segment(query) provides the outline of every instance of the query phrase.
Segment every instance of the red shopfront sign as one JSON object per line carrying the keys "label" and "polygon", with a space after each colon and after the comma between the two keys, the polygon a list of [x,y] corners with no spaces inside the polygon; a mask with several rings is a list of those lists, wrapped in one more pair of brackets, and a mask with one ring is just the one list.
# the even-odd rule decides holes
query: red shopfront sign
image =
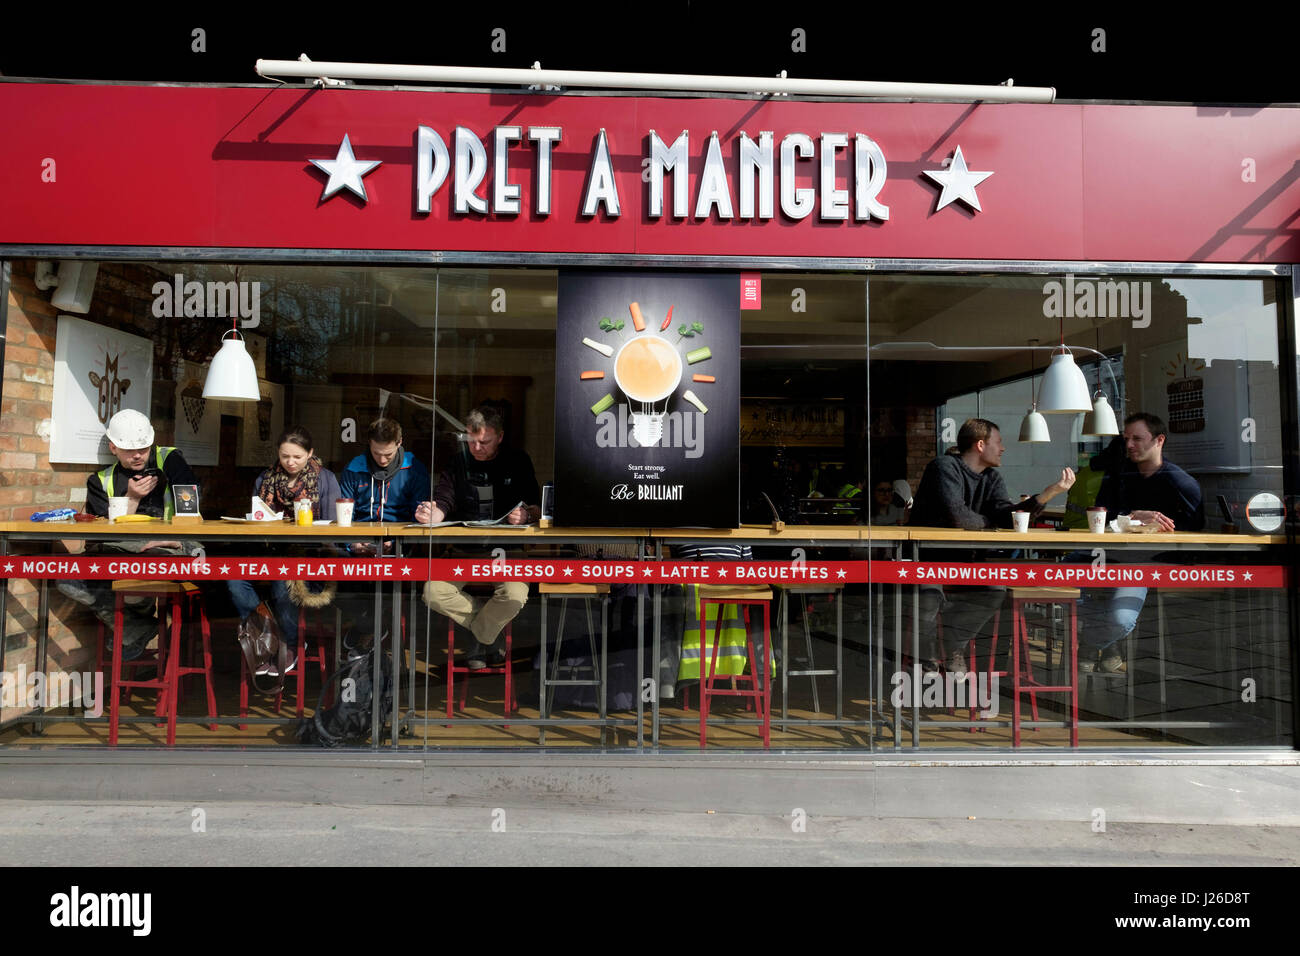
{"label": "red shopfront sign", "polygon": [[526,251],[539,253],[1283,263],[1300,261],[1300,236],[1293,228],[1300,192],[1293,165],[1300,150],[1300,114],[1293,110],[1213,111],[1188,107],[1044,105],[867,104],[348,90],[103,86],[0,83],[0,114],[8,137],[0,158],[0,245],[75,245],[373,250]]}
{"label": "red shopfront sign", "polygon": [[331,558],[179,557],[101,554],[8,556],[0,561],[0,578],[92,580],[160,578],[172,580],[217,580],[500,581],[579,583],[766,585],[832,585],[865,583],[952,587],[1029,586],[1278,589],[1286,586],[1286,569],[1279,565],[1115,565],[982,562],[973,563],[890,561],[886,560],[710,562],[670,561],[603,561],[579,559],[505,559]]}

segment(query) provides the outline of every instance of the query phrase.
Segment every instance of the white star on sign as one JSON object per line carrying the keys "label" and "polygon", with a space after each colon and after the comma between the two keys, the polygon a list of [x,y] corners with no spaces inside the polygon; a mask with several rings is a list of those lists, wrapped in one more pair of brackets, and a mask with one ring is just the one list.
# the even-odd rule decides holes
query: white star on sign
{"label": "white star on sign", "polygon": [[652,570],[648,567],[643,570],[643,575],[647,577],[653,576]]}
{"label": "white star on sign", "polygon": [[1160,573],[1157,571],[1153,571],[1152,576],[1153,580],[1160,580]]}
{"label": "white star on sign", "polygon": [[461,566],[457,566],[453,569],[454,575],[460,576],[463,574],[463,570]]}
{"label": "white star on sign", "polygon": [[345,136],[334,160],[310,159],[311,163],[330,176],[321,197],[321,202],[327,200],[342,189],[347,188],[364,202],[369,200],[361,178],[379,165],[382,161],[359,161],[355,158],[348,135]]}
{"label": "white star on sign", "polygon": [[1246,581],[1251,581],[1253,578],[1253,574],[1250,572],[1243,572],[1243,576]]}
{"label": "white star on sign", "polygon": [[717,573],[719,577],[726,577],[727,573],[727,569],[724,567],[717,569]]}
{"label": "white star on sign", "polygon": [[900,568],[898,571],[900,578],[906,578],[908,572],[908,568]]}
{"label": "white star on sign", "polygon": [[410,567],[403,567],[401,572],[405,575],[410,575],[412,572]]}
{"label": "white star on sign", "polygon": [[6,563],[3,569],[7,572],[12,572],[15,566],[11,563]]}
{"label": "white star on sign", "polygon": [[[92,563],[88,568],[88,572],[94,573],[98,572],[99,568],[98,563]],[[10,565],[6,567],[11,567]]]}
{"label": "white star on sign", "polygon": [[1036,578],[1037,572],[1032,570],[1027,572],[1028,579],[1032,580]]}
{"label": "white star on sign", "polygon": [[231,567],[227,565],[222,565],[220,568],[220,572],[223,574],[229,573]]}
{"label": "white star on sign", "polygon": [[994,173],[990,171],[973,171],[968,169],[959,144],[948,169],[936,171],[922,171],[927,176],[944,187],[935,211],[942,210],[945,206],[957,200],[965,202],[976,211],[982,211],[974,188]]}
{"label": "white star on sign", "polygon": [[837,569],[837,577],[841,579],[846,578],[847,572],[843,568]]}
{"label": "white star on sign", "polygon": [[566,576],[570,576],[574,573],[572,568],[567,567],[563,569]]}

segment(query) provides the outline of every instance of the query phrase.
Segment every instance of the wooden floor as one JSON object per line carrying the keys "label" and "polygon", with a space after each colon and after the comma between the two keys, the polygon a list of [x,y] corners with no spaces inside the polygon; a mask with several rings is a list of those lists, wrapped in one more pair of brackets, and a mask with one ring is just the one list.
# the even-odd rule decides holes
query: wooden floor
{"label": "wooden floor", "polygon": [[[1221,728],[1080,727],[1080,746],[1114,749],[1196,745],[1273,746],[1289,740],[1290,679],[1288,650],[1282,637],[1268,637],[1267,620],[1234,629],[1227,639],[1206,639],[1206,614],[1197,602],[1169,601],[1166,613],[1169,642],[1164,652],[1148,634],[1125,648],[1135,675],[1094,675],[1083,679],[1080,696],[1080,721],[1219,723]],[[418,655],[413,710],[405,671],[401,689],[401,719],[414,718],[399,739],[399,748],[537,748],[538,727],[468,724],[457,718],[501,719],[504,680],[496,675],[471,679],[467,707],[448,724],[445,715],[445,663],[436,648]],[[771,745],[774,750],[867,752],[895,750],[894,710],[889,702],[891,662],[874,680],[862,649],[844,649],[844,717],[857,722],[852,726],[781,725],[780,682],[775,683]],[[286,695],[281,722],[236,727],[238,671],[234,648],[214,642],[218,712],[226,720],[214,732],[203,721],[178,724],[177,743],[187,747],[295,747],[293,694]],[[922,710],[921,750],[1010,750],[1013,744],[1010,726],[944,727],[968,719],[965,711]],[[0,730],[0,747],[107,745],[107,715],[96,720],[46,723],[38,736],[28,723]],[[698,711],[683,708],[679,689],[677,698],[661,702],[660,746],[667,749],[699,750]],[[822,713],[814,713],[809,677],[790,679],[790,719],[829,719],[834,705],[834,678],[818,678]],[[516,646],[518,718],[538,717],[537,683],[531,648]],[[762,749],[758,725],[709,722],[708,748]],[[601,749],[601,728],[580,725],[547,727],[546,748]],[[153,747],[165,744],[165,729],[148,720],[121,725],[120,746]],[[1069,748],[1069,733],[1063,726],[1022,730],[1022,750],[1040,751]],[[636,711],[610,713],[624,725],[606,728],[604,748],[620,751],[637,747]],[[203,701],[200,682],[191,677],[181,710],[183,716],[200,717]],[[712,718],[753,719],[734,698],[713,703]],[[1064,695],[1043,695],[1039,701],[1043,720],[1064,720]],[[122,709],[125,716],[150,716],[154,695],[143,691]],[[321,690],[317,670],[308,673],[305,714],[310,715]],[[1032,641],[1031,655],[1037,674],[1046,674],[1047,641]],[[251,718],[276,718],[268,698],[252,695]],[[1009,723],[1011,708],[1009,679],[1002,679],[998,721]],[[910,709],[905,709],[897,735],[898,747],[911,749]],[[817,633],[819,667],[832,659],[832,637]],[[1244,704],[1239,688],[1245,674],[1258,684],[1258,699]],[[553,717],[593,718],[595,709],[557,710]],[[641,730],[645,747],[653,745],[649,703]],[[885,708],[873,707],[863,689],[880,687]],[[1028,698],[1022,703],[1022,720],[1031,719]],[[427,652],[435,663],[425,666]]]}
{"label": "wooden floor", "polygon": [[[449,726],[445,718],[445,699],[442,685],[430,689],[430,707],[420,706],[410,712],[404,698],[402,716],[417,718],[399,738],[400,748],[537,748],[540,739],[538,727],[467,724],[458,718],[501,719],[502,681],[498,676],[474,679],[465,711],[458,708]],[[181,714],[196,721],[177,723],[177,745],[187,747],[297,747],[293,696],[286,695],[279,723],[248,724],[242,731],[235,723],[219,723],[215,732],[204,722],[203,699],[196,681],[182,703]],[[779,705],[775,708],[770,740],[774,750],[893,750],[894,734],[889,726],[877,724],[873,736],[866,698],[846,699],[845,717],[862,721],[859,726],[837,727],[792,724],[781,731]],[[0,732],[0,746],[108,745],[107,715],[96,719],[47,722],[39,736],[28,723]],[[923,726],[921,734],[921,749],[1009,749],[1012,743],[1010,727],[988,726],[974,732],[965,727]],[[712,719],[753,719],[739,701],[714,702],[708,732],[709,748],[762,749],[759,726],[716,723]],[[693,693],[689,712],[677,701],[664,703],[661,709],[661,747],[699,749],[698,714]],[[1080,745],[1113,748],[1174,745],[1178,742],[1150,732],[1081,728]],[[601,749],[601,731],[597,725],[547,726],[544,745],[549,748]],[[148,720],[120,725],[119,747],[165,746],[166,728]],[[627,725],[607,728],[605,749],[619,750],[636,747],[635,711],[609,714]],[[1064,727],[1022,731],[1023,749],[1069,748],[1069,734]],[[523,673],[518,694],[521,706],[516,715],[525,719],[538,717],[533,675]],[[123,705],[122,716],[152,718],[153,693],[138,691],[131,703]],[[238,714],[238,695],[218,695],[218,714],[230,721]],[[250,718],[276,718],[270,699],[252,696]],[[922,719],[942,723],[967,719],[964,711],[950,717],[944,710],[923,709]],[[806,705],[789,709],[790,719],[831,719],[832,714],[814,714]],[[552,716],[591,719],[595,714],[586,710],[557,711]],[[643,726],[646,746],[650,744],[652,727],[648,706]],[[900,746],[911,747],[910,725],[903,724]],[[314,681],[309,681],[308,702],[314,702],[318,692]],[[1009,720],[1009,702],[1004,699],[1000,720]],[[1059,719],[1059,715],[1043,713],[1044,719]],[[67,716],[71,712],[61,709],[54,716]],[[892,719],[892,708],[881,717]]]}

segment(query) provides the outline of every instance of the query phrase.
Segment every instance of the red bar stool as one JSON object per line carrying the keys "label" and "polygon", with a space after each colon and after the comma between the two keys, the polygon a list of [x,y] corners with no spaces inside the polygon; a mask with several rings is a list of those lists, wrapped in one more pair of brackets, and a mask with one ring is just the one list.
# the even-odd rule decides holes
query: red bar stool
{"label": "red bar stool", "polygon": [[[1000,621],[1002,609],[1000,608],[994,612],[992,619],[992,638],[988,657],[985,666],[989,688],[993,687],[992,679],[996,675],[999,679],[1008,676],[1008,671],[996,670],[997,648],[1000,635]],[[975,639],[968,640],[966,655],[969,673],[977,676],[980,672]],[[947,660],[943,638],[942,611],[936,617],[936,635],[938,651],[943,660]],[[1038,721],[1037,693],[1030,690],[1033,719]],[[969,721],[973,722],[979,719],[979,709],[973,702],[969,709]],[[1024,642],[1025,666],[1028,667],[1028,639],[1026,630],[1022,635]],[[968,700],[976,701],[977,688],[969,687]],[[971,726],[969,732],[982,732],[987,728]],[[955,708],[948,708],[949,715],[955,715]]]}
{"label": "red bar stool", "polygon": [[[504,714],[508,716],[511,712],[519,710],[515,691],[514,673],[515,667],[512,652],[512,621],[507,623],[505,629],[505,665],[495,667],[489,666],[473,670],[463,664],[457,664],[455,656],[455,622],[447,617],[448,629],[447,664],[446,715],[449,720],[453,717],[453,702],[455,675],[463,675],[459,707],[463,711],[467,703],[468,677],[480,676],[504,675]],[[466,591],[473,589],[475,585],[466,585]],[[489,590],[494,589],[496,585],[488,585]],[[476,640],[471,636],[470,641]]]}
{"label": "red bar stool", "polygon": [[[1027,693],[1035,700],[1037,693],[1068,693],[1070,697],[1070,746],[1078,747],[1078,682],[1077,659],[1078,644],[1077,605],[1081,592],[1076,588],[1014,587],[1010,589],[1012,605],[1013,631],[1012,666],[1013,688],[1013,747],[1020,747],[1020,711],[1021,695]],[[1060,604],[1068,606],[1070,611],[1070,636],[1068,673],[1070,684],[1040,684],[1034,676],[1028,652],[1028,631],[1025,621],[1024,607],[1030,604]],[[1024,667],[1022,672],[1021,660],[1022,648],[1024,655]],[[1035,701],[1035,722],[1037,717]]]}
{"label": "red bar stool", "polygon": [[[113,582],[112,589],[115,595],[114,626],[114,648],[111,658],[110,717],[109,746],[116,746],[119,733],[121,691],[136,688],[158,689],[155,715],[166,718],[167,746],[174,746],[182,678],[201,673],[205,678],[209,717],[215,721],[217,715],[212,677],[210,629],[199,588],[191,582],[121,580]],[[158,601],[159,621],[159,647],[153,658],[127,662],[121,660],[125,598],[129,596],[153,598]],[[182,663],[182,638],[184,612],[188,609],[199,625],[202,644],[203,665],[186,665]],[[157,672],[152,680],[122,678],[123,667],[137,668],[146,664],[154,664]],[[97,657],[103,661],[103,629],[101,625]],[[170,612],[170,628],[165,622]],[[215,732],[216,723],[208,725]]]}
{"label": "red bar stool", "polygon": [[[764,586],[751,587],[699,585],[700,650],[701,654],[700,687],[700,748],[705,749],[710,698],[717,696],[738,696],[752,700],[761,722],[761,734],[765,750],[770,748],[771,698],[771,682],[769,669],[772,661],[771,650],[770,612],[773,595],[771,588]],[[731,688],[715,687],[718,649],[723,622],[722,608],[727,605],[740,606],[746,630],[746,646],[749,664],[748,673],[730,679]],[[749,610],[750,606],[761,606],[763,610],[763,655],[761,661],[755,656],[753,640],[749,630]],[[712,604],[719,607],[707,667],[704,663],[705,647],[710,645],[707,639],[707,623],[708,609]],[[749,689],[739,689],[734,686],[736,682],[749,682]],[[760,669],[764,672],[760,683]]]}

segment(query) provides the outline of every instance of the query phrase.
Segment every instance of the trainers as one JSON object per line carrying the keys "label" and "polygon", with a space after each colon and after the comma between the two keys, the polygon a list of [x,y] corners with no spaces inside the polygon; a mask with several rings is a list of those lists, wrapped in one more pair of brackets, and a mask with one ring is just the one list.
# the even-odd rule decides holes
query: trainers
{"label": "trainers", "polygon": [[486,654],[486,649],[484,645],[476,644],[474,650],[468,652],[465,661],[465,667],[472,671],[482,670],[487,667]]}
{"label": "trainers", "polygon": [[1126,673],[1126,664],[1121,655],[1115,651],[1102,658],[1097,668],[1104,673]]}
{"label": "trainers", "polygon": [[[267,665],[265,676],[276,677],[280,677],[279,662],[272,662]],[[284,675],[287,676],[295,672],[297,664],[297,655],[295,651],[284,671]]]}
{"label": "trainers", "polygon": [[84,582],[79,580],[62,579],[57,581],[56,588],[63,595],[78,603],[89,607],[95,605],[95,597],[86,587]]}

